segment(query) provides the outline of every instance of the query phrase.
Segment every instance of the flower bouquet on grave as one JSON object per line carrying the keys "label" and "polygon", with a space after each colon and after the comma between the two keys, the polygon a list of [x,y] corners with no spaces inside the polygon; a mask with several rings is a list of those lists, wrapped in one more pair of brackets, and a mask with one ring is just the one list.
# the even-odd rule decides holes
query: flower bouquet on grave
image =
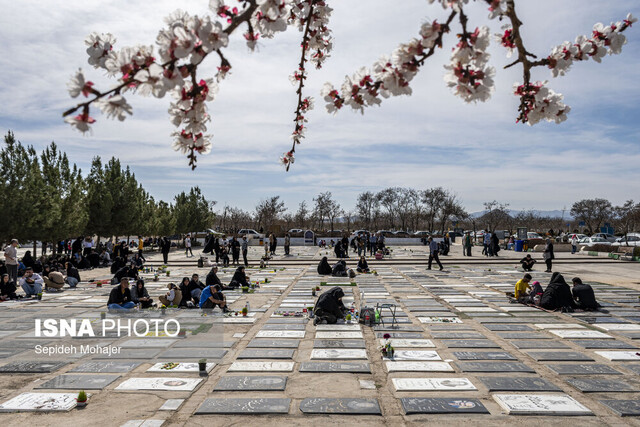
{"label": "flower bouquet on grave", "polygon": [[161,367],[162,370],[172,370],[178,366],[178,363],[170,362],[164,363]]}
{"label": "flower bouquet on grave", "polygon": [[307,309],[307,313],[309,318],[313,318],[314,316],[314,312],[313,314],[314,308],[313,306],[308,306]]}
{"label": "flower bouquet on grave", "polygon": [[88,398],[86,392],[83,390],[81,390],[78,394],[77,399],[76,397],[77,405],[75,406],[80,407],[86,407]]}
{"label": "flower bouquet on grave", "polygon": [[100,315],[101,320],[107,319],[106,318],[106,314],[105,312],[101,312]]}
{"label": "flower bouquet on grave", "polygon": [[202,376],[208,376],[207,369],[207,359],[200,359],[198,363],[199,367],[199,375]]}
{"label": "flower bouquet on grave", "polygon": [[166,307],[163,303],[160,307],[161,315],[165,315],[166,313]]}
{"label": "flower bouquet on grave", "polygon": [[242,308],[242,313],[243,317],[246,317],[248,314],[248,309],[246,306]]}

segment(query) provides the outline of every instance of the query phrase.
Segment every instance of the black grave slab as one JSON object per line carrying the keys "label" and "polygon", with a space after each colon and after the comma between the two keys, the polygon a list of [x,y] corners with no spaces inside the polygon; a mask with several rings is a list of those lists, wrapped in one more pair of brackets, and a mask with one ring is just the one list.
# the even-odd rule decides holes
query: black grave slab
{"label": "black grave slab", "polygon": [[303,331],[307,328],[305,324],[266,324],[261,327],[261,330],[274,330]]}
{"label": "black grave slab", "polygon": [[520,362],[456,362],[456,365],[464,372],[521,372],[534,373],[535,371],[528,366]]}
{"label": "black grave slab", "polygon": [[63,374],[55,377],[48,381],[37,386],[36,389],[61,389],[84,390],[101,390],[120,377],[120,375],[102,375],[96,374],[92,375],[74,374]]}
{"label": "black grave slab", "polygon": [[585,348],[592,349],[638,349],[638,347],[617,340],[603,339],[586,339],[584,340],[573,340],[571,341]]}
{"label": "black grave slab", "polygon": [[377,399],[365,398],[307,398],[302,400],[300,407],[301,412],[309,414],[327,414],[350,415],[381,415],[381,410]]}
{"label": "black grave slab", "polygon": [[216,385],[213,391],[283,391],[285,390],[288,377],[284,376],[223,376]]}
{"label": "black grave slab", "polygon": [[499,391],[526,392],[540,391],[555,392],[563,391],[561,389],[548,381],[541,378],[529,377],[521,377],[506,376],[502,377],[478,377],[488,389],[489,392]]}
{"label": "black grave slab", "polygon": [[540,349],[544,348],[555,349],[568,349],[571,347],[565,344],[565,343],[553,340],[514,340],[510,342],[513,346],[519,349]]}
{"label": "black grave slab", "polygon": [[10,363],[1,367],[0,368],[0,373],[48,373],[56,371],[69,363],[68,361],[21,361]]}
{"label": "black grave slab", "polygon": [[377,338],[384,338],[384,334],[389,334],[390,338],[409,339],[414,339],[418,338],[420,339],[425,338],[423,333],[413,333],[409,332],[405,333],[399,332],[386,332],[386,333],[381,332],[377,332],[376,335]]}
{"label": "black grave slab", "polygon": [[452,397],[448,398],[434,398],[409,397],[405,398],[401,398],[401,404],[406,415],[419,414],[461,414],[465,413],[482,414],[489,414],[489,412],[478,399]]}
{"label": "black grave slab", "polygon": [[599,402],[606,406],[610,409],[617,414],[621,416],[640,416],[640,400],[600,400]]}
{"label": "black grave slab", "polygon": [[424,330],[421,326],[403,325],[399,325],[391,326],[389,322],[385,325],[378,325],[373,327],[373,331],[383,331],[392,332],[396,331],[415,332],[423,332]]}
{"label": "black grave slab", "polygon": [[462,360],[517,360],[517,358],[510,354],[506,352],[496,351],[481,352],[469,351],[464,351],[460,352],[453,352],[453,354],[457,359]]}
{"label": "black grave slab", "polygon": [[531,340],[547,340],[553,338],[549,335],[541,332],[521,332],[515,331],[517,332],[497,332],[496,334],[500,337],[506,339]]}
{"label": "black grave slab", "polygon": [[110,355],[106,354],[98,354],[96,359],[149,359],[153,358],[159,354],[161,350],[152,348],[131,349],[125,348],[116,353],[115,352]]}
{"label": "black grave slab", "polygon": [[626,363],[625,365],[624,363],[624,368],[629,370],[634,373],[640,375],[640,364],[632,364]]}
{"label": "black grave slab", "polygon": [[578,352],[566,351],[527,351],[526,353],[530,356],[537,361],[574,361],[581,362],[594,361],[593,359],[583,354]]}
{"label": "black grave slab", "polygon": [[364,340],[352,339],[339,339],[335,340],[327,339],[314,339],[314,348],[343,348],[358,349],[362,349],[366,348]]}
{"label": "black grave slab", "polygon": [[294,354],[295,350],[291,349],[272,349],[269,348],[265,349],[246,349],[241,352],[237,357],[237,359],[292,359]]}
{"label": "black grave slab", "polygon": [[199,408],[195,411],[195,415],[218,414],[240,415],[241,414],[287,414],[292,400],[288,398],[212,398],[205,400]]}
{"label": "black grave slab", "polygon": [[87,362],[73,368],[68,372],[100,373],[125,373],[130,371],[140,365],[143,362],[127,361],[96,361],[94,362]]}
{"label": "black grave slab", "polygon": [[366,362],[302,362],[299,369],[300,372],[331,373],[371,373],[370,365]]}
{"label": "black grave slab", "polygon": [[170,349],[163,352],[159,355],[159,358],[169,359],[198,359],[202,358],[213,359],[220,359],[228,352],[225,350],[214,348],[206,348],[202,349],[198,348],[176,348],[174,349]]}
{"label": "black grave slab", "polygon": [[459,331],[457,332],[433,332],[432,334],[433,338],[440,339],[486,339],[487,337],[480,333],[472,331]]}
{"label": "black grave slab", "polygon": [[600,392],[635,392],[639,391],[638,388],[632,386],[622,381],[609,379],[585,378],[579,378],[575,379],[569,379],[565,381],[583,393]]}
{"label": "black grave slab", "polygon": [[443,340],[442,342],[449,348],[500,348],[500,346],[494,342],[490,340],[481,339],[473,340],[475,339],[467,340],[461,339],[463,340]]}
{"label": "black grave slab", "polygon": [[252,339],[247,346],[249,348],[298,348],[300,340],[294,339]]}
{"label": "black grave slab", "polygon": [[564,363],[562,364],[547,364],[546,366],[555,372],[561,375],[621,375],[623,374],[607,365],[594,363],[586,363],[582,364],[578,363]]}

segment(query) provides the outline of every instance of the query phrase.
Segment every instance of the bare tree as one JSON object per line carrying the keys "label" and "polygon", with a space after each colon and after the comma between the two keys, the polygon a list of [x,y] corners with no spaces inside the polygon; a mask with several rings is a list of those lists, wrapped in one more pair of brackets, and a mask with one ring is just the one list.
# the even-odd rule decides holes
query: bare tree
{"label": "bare tree", "polygon": [[613,217],[614,214],[612,204],[608,200],[600,198],[594,199],[584,199],[574,203],[572,206],[571,211],[572,216],[577,219],[585,222],[588,229],[592,232],[598,232],[602,224],[609,219]]}
{"label": "bare tree", "polygon": [[509,222],[509,218],[510,216],[507,211],[509,204],[507,203],[501,203],[495,200],[484,203],[485,212],[479,219],[480,223],[486,225],[486,231],[493,232],[499,225],[506,226]]}
{"label": "bare tree", "polygon": [[374,224],[374,220],[377,215],[379,208],[380,203],[377,197],[374,193],[368,191],[359,194],[356,205],[356,210],[360,220],[363,227],[367,229],[371,229]]}
{"label": "bare tree", "polygon": [[435,231],[435,225],[436,219],[440,213],[447,197],[447,192],[441,187],[437,187],[421,191],[421,199],[425,206],[425,216],[427,223],[427,231],[431,232]]}
{"label": "bare tree", "polygon": [[457,200],[457,196],[445,189],[446,196],[442,205],[439,218],[441,225],[441,231],[443,236],[450,220],[463,220],[468,217],[468,213],[467,213],[459,200]]}
{"label": "bare tree", "polygon": [[625,233],[625,234],[636,229],[637,224],[640,224],[640,203],[636,204],[633,200],[627,200],[623,205],[614,207],[614,211],[618,226],[618,230]]}
{"label": "bare tree", "polygon": [[294,217],[294,220],[298,227],[302,229],[306,229],[306,223],[309,217],[309,210],[307,207],[306,201],[303,200],[299,205],[298,209]]}
{"label": "bare tree", "polygon": [[339,203],[330,198],[327,208],[327,214],[330,224],[330,228],[333,233],[335,221],[344,212],[341,207]]}
{"label": "bare tree", "polygon": [[280,196],[275,196],[265,200],[261,200],[259,204],[255,207],[256,213],[256,217],[258,224],[264,225],[264,230],[269,230],[280,214],[286,211],[283,201],[280,200]]}
{"label": "bare tree", "polygon": [[314,209],[314,215],[320,223],[320,228],[324,231],[324,224],[325,220],[329,218],[329,214],[332,208],[333,201],[331,192],[320,193],[317,197],[316,196],[313,200],[315,204]]}

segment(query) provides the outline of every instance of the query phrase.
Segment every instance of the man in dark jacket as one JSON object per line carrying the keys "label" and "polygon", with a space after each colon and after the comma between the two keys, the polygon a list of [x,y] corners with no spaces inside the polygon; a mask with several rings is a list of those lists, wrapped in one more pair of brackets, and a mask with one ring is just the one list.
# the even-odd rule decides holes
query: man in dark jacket
{"label": "man in dark jacket", "polygon": [[166,265],[168,262],[168,255],[170,251],[171,245],[171,243],[169,239],[165,236],[162,240],[160,246],[161,246],[161,250],[163,257],[163,263]]}
{"label": "man in dark jacket", "polygon": [[205,285],[209,286],[213,289],[216,285],[220,285],[222,288],[222,284],[221,282],[217,275],[218,267],[214,265],[208,274],[207,273]]}
{"label": "man in dark jacket", "polygon": [[127,310],[132,309],[136,304],[132,301],[128,278],[124,277],[117,286],[112,289],[110,293],[109,298],[107,305],[110,310]]}
{"label": "man in dark jacket", "polygon": [[344,291],[339,287],[335,287],[320,295],[315,305],[314,310],[315,319],[314,320],[314,325],[321,324],[333,324],[337,323],[337,319],[345,317],[346,308],[341,300],[344,296]]}
{"label": "man in dark jacket", "polygon": [[345,277],[349,274],[347,274],[346,262],[343,260],[339,260],[332,268],[332,270],[331,275],[335,277]]}
{"label": "man in dark jacket", "polygon": [[193,274],[188,286],[188,290],[189,294],[193,300],[195,305],[199,305],[201,293],[205,286],[199,279],[198,274]]}
{"label": "man in dark jacket", "polygon": [[536,260],[532,258],[530,254],[528,254],[520,260],[521,265],[524,271],[532,271],[532,269],[534,265],[537,261]]}
{"label": "man in dark jacket", "polygon": [[541,307],[550,310],[554,310],[561,309],[571,311],[576,307],[571,293],[571,290],[563,277],[560,273],[556,272],[552,276],[549,284],[542,294],[540,305]]}
{"label": "man in dark jacket", "polygon": [[589,284],[583,284],[580,278],[576,277],[572,279],[573,288],[572,289],[572,295],[576,302],[576,306],[579,308],[587,311],[596,310],[600,307],[595,298],[594,292],[592,288]]}
{"label": "man in dark jacket", "polygon": [[543,255],[547,268],[548,269],[544,272],[550,273],[552,270],[552,262],[555,257],[554,254],[554,249],[553,244],[549,238],[547,238],[545,247]]}

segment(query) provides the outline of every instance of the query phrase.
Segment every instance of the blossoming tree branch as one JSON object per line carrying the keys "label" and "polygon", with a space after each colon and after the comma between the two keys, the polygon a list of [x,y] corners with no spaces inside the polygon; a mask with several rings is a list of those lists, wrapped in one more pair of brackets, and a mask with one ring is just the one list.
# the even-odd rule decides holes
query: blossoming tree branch
{"label": "blossoming tree branch", "polygon": [[[206,134],[211,117],[207,111],[207,101],[213,101],[231,66],[224,53],[232,33],[241,31],[248,47],[253,52],[260,38],[272,38],[292,25],[302,33],[300,63],[289,78],[296,88],[297,99],[291,148],[279,158],[287,171],[294,162],[296,148],[305,136],[308,112],[314,107],[313,98],[303,92],[310,62],[319,70],[331,52],[332,40],[329,20],[332,10],[325,0],[236,0],[235,6],[227,5],[224,0],[210,0],[211,16],[193,16],[179,10],[166,18],[166,27],[160,30],[156,38],[157,49],[150,45],[142,45],[114,50],[116,40],[113,35],[92,33],[85,41],[89,65],[103,70],[118,82],[110,89],[101,91],[78,70],[67,86],[73,99],[81,95],[88,99],[63,113],[66,122],[85,134],[96,120],[91,115],[92,107],[97,107],[109,118],[125,119],[133,110],[123,94],[131,93],[162,98],[169,92],[173,99],[168,110],[172,123],[179,129],[172,133],[174,149],[187,155],[191,168],[196,168],[197,154],[207,154],[211,148],[211,136]],[[442,47],[444,39],[455,27],[458,42],[452,50],[449,63],[445,65],[444,80],[453,93],[467,103],[488,100],[494,90],[495,69],[488,64],[490,56],[487,52],[491,37],[489,27],[471,25],[465,12],[471,0],[427,0],[430,4],[438,2],[446,12],[444,20],[422,23],[417,37],[398,46],[390,56],[383,56],[370,67],[365,67],[346,77],[339,90],[326,82],[321,91],[328,112],[334,113],[346,106],[363,113],[365,107],[381,104],[382,98],[412,94],[411,81],[435,50]],[[638,19],[629,14],[620,22],[594,25],[590,35],[578,35],[574,42],[565,41],[540,58],[526,49],[520,30],[522,23],[516,12],[515,0],[477,0],[473,2],[488,8],[488,20],[497,18],[505,23],[495,38],[510,58],[514,53],[516,59],[503,67],[522,67],[523,80],[514,84],[514,93],[520,100],[516,122],[532,125],[544,120],[559,123],[566,120],[571,107],[564,104],[562,95],[548,87],[548,81],[534,81],[531,76],[533,67],[547,67],[553,77],[564,76],[575,62],[593,60],[599,63],[606,55],[619,54],[626,41],[624,33]],[[210,55],[218,61],[217,74],[211,78],[198,76],[198,67]]]}

